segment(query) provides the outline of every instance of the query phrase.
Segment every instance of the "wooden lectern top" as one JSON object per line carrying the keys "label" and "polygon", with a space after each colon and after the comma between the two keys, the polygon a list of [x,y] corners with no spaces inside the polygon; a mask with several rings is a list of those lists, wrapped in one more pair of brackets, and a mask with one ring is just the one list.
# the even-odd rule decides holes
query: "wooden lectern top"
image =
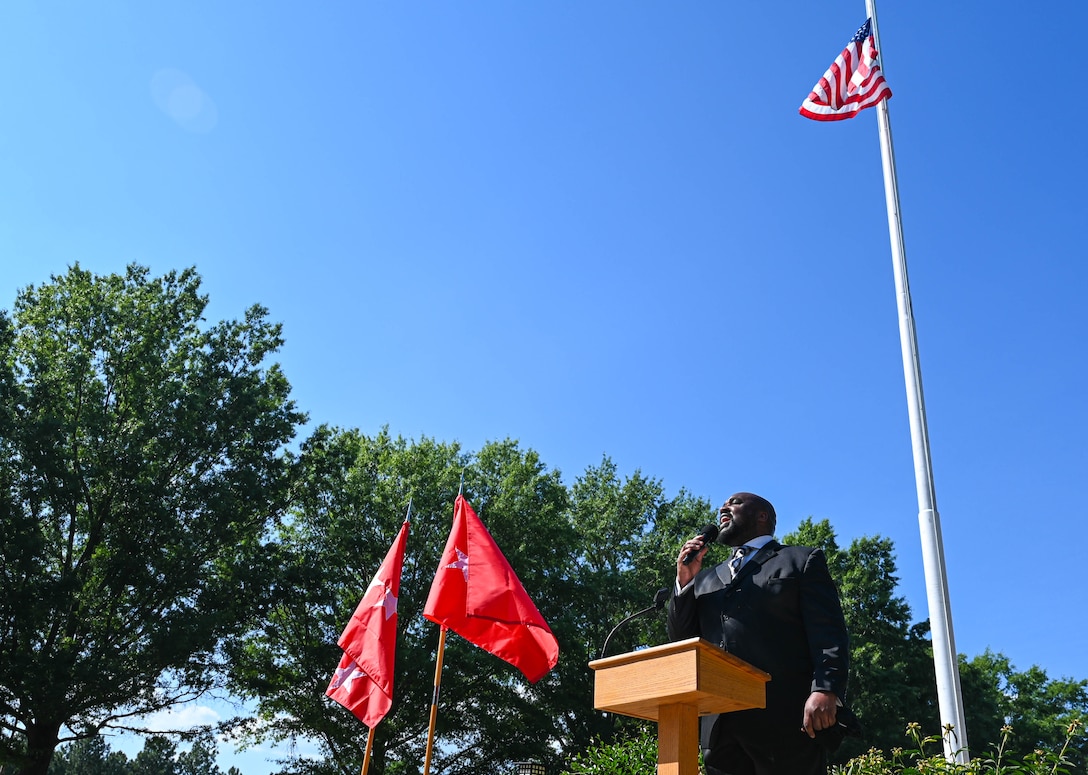
{"label": "wooden lectern top", "polygon": [[659,721],[661,707],[675,705],[696,706],[699,716],[753,708],[764,708],[766,703],[766,683],[772,676],[701,638],[693,638],[592,661],[588,664],[595,672],[594,709],[655,721]]}

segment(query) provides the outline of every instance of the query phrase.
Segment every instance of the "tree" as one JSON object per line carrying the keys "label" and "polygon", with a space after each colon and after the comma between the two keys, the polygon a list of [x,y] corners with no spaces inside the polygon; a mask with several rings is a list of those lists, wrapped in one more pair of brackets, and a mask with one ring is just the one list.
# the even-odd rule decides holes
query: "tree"
{"label": "tree", "polygon": [[848,702],[864,723],[865,734],[862,740],[847,738],[834,759],[842,762],[872,747],[887,750],[903,745],[906,726],[911,722],[920,722],[930,727],[928,734],[939,734],[934,692],[933,664],[929,643],[924,636],[928,628],[911,625],[911,610],[905,599],[895,593],[898,581],[893,542],[879,536],[856,538],[845,552],[839,548],[834,531],[827,519],[814,523],[810,518],[803,521],[794,532],[784,537],[783,542],[819,547],[824,550],[833,577],[838,583],[851,643],[851,667]]}
{"label": "tree", "polygon": [[[353,773],[361,763],[366,730],[352,716],[322,697],[339,655],[335,641],[395,535],[411,496],[413,513],[398,607],[399,632],[393,709],[376,730],[372,767],[374,775],[419,773],[423,757],[439,629],[420,615],[450,527],[453,501],[463,474],[465,493],[557,637],[561,653],[557,667],[537,684],[528,684],[514,668],[451,633],[447,639],[433,768],[445,775],[500,769],[515,761],[538,760],[557,768],[567,754],[587,748],[599,734],[611,735],[613,719],[592,710],[592,675],[586,663],[597,656],[608,628],[626,614],[649,604],[659,573],[639,570],[647,543],[667,533],[650,529],[661,520],[692,521],[661,495],[660,484],[636,475],[621,483],[610,460],[588,470],[571,493],[537,455],[509,440],[489,443],[474,454],[427,438],[412,443],[383,431],[375,436],[321,427],[301,447],[293,513],[280,530],[282,569],[267,627],[250,635],[235,651],[235,690],[257,699],[260,723],[239,726],[244,740],[313,738],[327,755],[323,762],[292,758],[283,762],[283,772]],[[669,576],[680,539],[672,538],[666,556],[652,559]],[[633,626],[616,642],[619,649],[646,637]]]}
{"label": "tree", "polygon": [[213,740],[197,739],[193,743],[189,750],[181,752],[176,759],[176,765],[177,775],[223,775],[216,762],[217,748]]}
{"label": "tree", "polygon": [[322,762],[291,756],[282,761],[285,772],[353,773],[361,766],[366,729],[352,715],[323,695],[341,654],[335,642],[396,535],[411,499],[412,515],[398,603],[398,632],[394,701],[390,713],[377,729],[371,772],[382,775],[387,762],[402,758],[420,763],[437,633],[421,619],[421,611],[452,517],[452,502],[468,459],[457,447],[424,440],[412,445],[383,431],[375,437],[321,426],[301,445],[291,517],[277,528],[279,574],[271,590],[275,597],[263,625],[229,648],[233,666],[231,687],[238,695],[257,699],[257,719],[238,719],[234,730],[241,741],[315,739],[325,757]]}
{"label": "tree", "polygon": [[[572,625],[569,639],[562,645],[580,670],[579,694],[570,696],[568,724],[579,731],[568,738],[566,752],[582,750],[594,740],[610,743],[616,735],[625,734],[638,723],[617,715],[592,711],[593,675],[583,667],[588,661],[598,658],[610,632],[625,617],[652,605],[656,589],[673,586],[675,579],[675,557],[684,540],[694,531],[692,527],[709,519],[710,503],[693,498],[683,491],[675,498],[666,498],[662,482],[646,477],[639,470],[621,480],[615,463],[605,455],[600,464],[588,467],[570,486],[571,522],[579,539],[567,550],[575,556],[573,587],[567,613]],[[608,646],[608,656],[645,646],[667,642],[663,613],[629,622],[616,631]]]}
{"label": "tree", "polygon": [[160,735],[152,735],[145,740],[144,746],[132,761],[129,770],[129,775],[181,775],[177,762],[177,745],[168,738]]}
{"label": "tree", "polygon": [[124,753],[111,751],[108,743],[103,736],[95,736],[75,741],[59,749],[49,765],[49,775],[129,775],[129,762]]}
{"label": "tree", "polygon": [[[695,527],[714,517],[708,502],[683,493],[668,499],[660,483],[639,473],[623,478],[607,456],[565,488],[535,453],[509,441],[487,444],[476,454],[426,438],[412,443],[383,431],[375,436],[321,426],[302,446],[291,514],[279,528],[277,595],[265,625],[233,645],[235,690],[257,700],[259,720],[239,725],[245,741],[311,738],[322,748],[324,759],[286,758],[281,773],[350,774],[361,764],[366,731],[352,715],[322,696],[340,654],[335,641],[399,528],[410,496],[413,516],[398,606],[399,636],[393,710],[377,728],[371,772],[375,775],[417,775],[421,771],[438,631],[420,615],[450,524],[453,500],[463,473],[466,493],[560,641],[560,665],[537,685],[528,685],[513,668],[452,634],[447,642],[433,771],[449,775],[502,769],[517,760],[539,760],[556,772],[587,751],[621,746],[639,724],[592,710],[592,674],[585,665],[598,655],[605,636],[619,619],[649,604],[654,588],[673,584],[676,552]],[[838,753],[841,760],[872,745],[887,750],[903,746],[906,724],[920,719],[939,735],[931,653],[925,622],[912,625],[910,608],[898,593],[894,546],[880,536],[857,539],[842,551],[829,522],[807,520],[784,541],[823,547],[840,586],[855,653],[850,701],[867,726],[864,741],[849,740]],[[616,633],[609,654],[665,641],[662,619],[649,617]]]}
{"label": "tree", "polygon": [[134,718],[198,696],[215,682],[220,644],[262,608],[268,564],[263,544],[270,521],[285,509],[289,468],[284,446],[304,419],[289,399],[289,386],[278,366],[264,363],[282,344],[280,326],[267,322],[267,311],[255,305],[243,319],[201,328],[207,298],[199,293],[199,278],[192,269],[151,279],[147,269],[131,265],[125,275],[94,276],[76,266],[47,284],[19,292],[12,317],[0,312],[0,725],[0,760],[17,764],[26,775],[44,775],[59,741],[93,736],[106,728],[131,728]]}
{"label": "tree", "polygon": [[[675,579],[675,557],[685,538],[693,532],[692,526],[708,519],[709,503],[692,498],[682,491],[676,499],[666,498],[661,481],[648,478],[638,471],[621,481],[614,462],[606,456],[598,466],[589,466],[570,488],[572,521],[579,538],[577,545],[570,548],[577,557],[576,587],[581,596],[577,603],[581,613],[580,630],[587,646],[586,657],[596,659],[610,629],[625,616],[650,605],[658,588],[672,587]],[[640,623],[632,623],[616,633],[609,646],[609,654],[619,653],[647,643],[663,643],[666,639],[663,615]]]}
{"label": "tree", "polygon": [[[969,660],[961,655],[959,664],[967,725],[973,754],[996,750],[1004,728],[1009,728],[1005,749],[1013,758],[1022,758],[1036,750],[1059,750],[1073,720],[1088,718],[1088,680],[1077,681],[1067,678],[1052,681],[1041,667],[1035,666],[1023,671],[1017,670],[1006,656],[987,649],[984,653]],[[1088,740],[1083,736],[1076,736],[1066,754],[1074,765],[1072,772],[1088,771]]]}
{"label": "tree", "polygon": [[[398,604],[398,635],[394,700],[390,713],[377,728],[371,770],[373,774],[419,772],[423,759],[439,629],[420,615],[452,522],[453,503],[463,474],[464,491],[557,636],[563,637],[562,613],[570,596],[567,547],[575,540],[565,520],[566,493],[556,472],[546,469],[536,454],[508,441],[488,444],[475,455],[426,439],[412,443],[383,431],[374,437],[321,426],[302,444],[293,512],[279,530],[281,571],[267,625],[231,649],[235,691],[257,699],[259,725],[242,724],[238,730],[244,740],[313,738],[327,757],[321,763],[296,757],[283,761],[284,772],[355,773],[362,760],[366,730],[354,717],[322,695],[339,657],[337,638],[395,536],[411,498],[412,516]],[[566,666],[561,639],[560,668],[532,686],[511,666],[451,633],[447,638],[434,765],[436,771],[451,773],[492,769],[499,763],[547,754],[547,740],[558,735],[553,698],[564,674],[585,666]]]}
{"label": "tree", "polygon": [[[49,766],[48,775],[223,775],[216,762],[217,750],[214,739],[198,737],[187,751],[178,752],[177,744],[167,737],[160,735],[152,735],[144,739],[143,748],[131,762],[123,753],[111,751],[105,737],[97,736],[79,739],[58,748]],[[227,775],[241,775],[236,768],[231,767]]]}
{"label": "tree", "polygon": [[[838,581],[851,642],[850,704],[863,721],[866,736],[860,741],[848,738],[834,759],[842,762],[871,748],[890,751],[908,742],[904,731],[909,723],[920,723],[922,736],[942,737],[936,701],[932,646],[928,638],[928,621],[912,624],[909,604],[895,592],[898,581],[893,542],[878,536],[856,538],[845,552],[840,550],[829,522],[806,520],[783,541],[821,547],[827,555],[832,574]],[[960,654],[961,684],[972,757],[996,751],[1006,726],[1011,728],[1004,751],[1014,759],[1021,759],[1037,749],[1059,751],[1074,719],[1088,716],[1088,681],[1050,680],[1039,666],[1018,672],[1004,655],[988,651],[970,660]],[[1066,755],[1082,769],[1088,753],[1083,737],[1076,737]]]}

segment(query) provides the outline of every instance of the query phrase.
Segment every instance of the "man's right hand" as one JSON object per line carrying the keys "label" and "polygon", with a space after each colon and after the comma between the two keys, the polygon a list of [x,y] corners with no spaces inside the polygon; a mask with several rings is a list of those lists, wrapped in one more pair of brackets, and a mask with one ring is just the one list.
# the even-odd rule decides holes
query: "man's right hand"
{"label": "man's right hand", "polygon": [[[692,581],[701,569],[702,561],[709,547],[704,542],[703,536],[699,534],[688,540],[683,546],[677,558],[677,580],[681,589]],[[697,552],[696,557],[688,564],[683,564],[683,558],[692,552]]]}

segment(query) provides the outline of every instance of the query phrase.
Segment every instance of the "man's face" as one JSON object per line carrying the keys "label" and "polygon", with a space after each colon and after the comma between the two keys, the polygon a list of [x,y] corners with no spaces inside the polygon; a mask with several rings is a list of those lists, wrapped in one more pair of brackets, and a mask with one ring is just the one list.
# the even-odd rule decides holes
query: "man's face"
{"label": "man's face", "polygon": [[[755,537],[769,533],[766,510],[754,494],[741,492],[733,495],[719,508],[719,528],[718,543],[734,547],[742,545]],[[761,514],[764,518],[760,519]]]}

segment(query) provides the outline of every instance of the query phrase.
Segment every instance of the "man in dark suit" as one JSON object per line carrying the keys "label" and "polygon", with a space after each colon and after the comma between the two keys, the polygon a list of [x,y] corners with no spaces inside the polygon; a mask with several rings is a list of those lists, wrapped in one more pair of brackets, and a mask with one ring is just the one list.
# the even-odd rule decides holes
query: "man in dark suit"
{"label": "man in dark suit", "polygon": [[[667,622],[669,636],[674,640],[700,636],[770,674],[766,707],[703,718],[701,738],[708,775],[823,775],[827,770],[826,752],[815,734],[836,724],[837,709],[846,697],[849,642],[838,593],[821,549],[781,545],[773,539],[776,517],[773,506],[761,496],[742,492],[731,496],[719,510],[719,543],[736,548],[747,547],[715,567],[701,569],[708,547],[700,535],[685,542],[677,561],[677,585],[669,604]],[[682,561],[691,551],[696,556],[688,565]]]}

